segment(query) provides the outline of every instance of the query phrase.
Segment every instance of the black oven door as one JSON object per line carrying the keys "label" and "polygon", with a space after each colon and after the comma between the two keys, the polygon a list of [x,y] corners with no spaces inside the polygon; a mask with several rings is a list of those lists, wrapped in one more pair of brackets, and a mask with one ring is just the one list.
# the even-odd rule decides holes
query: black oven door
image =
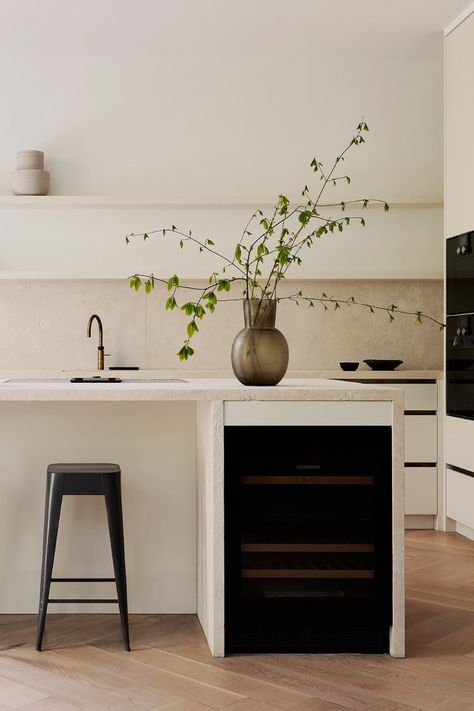
{"label": "black oven door", "polygon": [[469,232],[447,239],[446,244],[447,314],[453,314],[474,313],[474,232]]}
{"label": "black oven door", "polygon": [[474,314],[463,316],[447,317],[447,323],[446,334],[447,338],[446,353],[446,409],[448,415],[474,420]]}

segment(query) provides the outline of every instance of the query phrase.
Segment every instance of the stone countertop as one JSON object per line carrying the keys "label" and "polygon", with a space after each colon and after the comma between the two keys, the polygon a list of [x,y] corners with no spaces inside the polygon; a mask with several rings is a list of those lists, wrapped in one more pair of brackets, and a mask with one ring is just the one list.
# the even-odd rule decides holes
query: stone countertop
{"label": "stone countertop", "polygon": [[[188,370],[184,364],[183,367],[165,370],[151,369],[129,370],[108,370],[100,371],[93,369],[76,369],[48,370],[42,369],[35,370],[17,369],[0,370],[0,380],[9,378],[38,379],[52,379],[57,378],[68,379],[72,377],[88,377],[99,375],[128,379],[178,378],[187,380],[216,379],[230,379],[237,383],[231,370],[202,370],[198,369]],[[288,370],[285,379],[298,380],[330,379],[347,380],[444,380],[444,374],[443,370],[409,369],[399,369],[388,371],[373,371],[364,365],[355,371],[342,371],[342,369],[312,370]]]}
{"label": "stone countertop", "polygon": [[[56,373],[49,372],[47,376],[23,372],[14,374],[0,374],[0,402],[27,401],[52,402],[56,401],[109,402],[132,401],[195,401],[202,400],[213,401],[236,400],[325,400],[346,401],[350,400],[393,401],[401,405],[403,401],[403,393],[394,387],[387,388],[374,384],[361,384],[339,380],[321,379],[285,379],[276,386],[253,387],[241,385],[235,378],[230,379],[208,378],[201,379],[189,378],[184,382],[134,382],[135,379],[151,378],[149,371],[135,371],[133,379],[122,373],[123,383],[70,383],[71,373]],[[111,373],[104,371],[102,375],[119,375],[116,371]],[[163,377],[155,371],[154,377]]]}

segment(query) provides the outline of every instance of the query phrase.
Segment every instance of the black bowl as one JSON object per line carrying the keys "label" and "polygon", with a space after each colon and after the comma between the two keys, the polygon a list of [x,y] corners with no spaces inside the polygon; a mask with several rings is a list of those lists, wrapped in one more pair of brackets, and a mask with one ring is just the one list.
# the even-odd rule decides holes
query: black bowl
{"label": "black bowl", "polygon": [[365,363],[373,370],[382,371],[387,371],[394,370],[404,362],[401,360],[395,360],[373,359],[369,359],[362,361]]}
{"label": "black bowl", "polygon": [[339,364],[342,370],[347,371],[354,371],[358,369],[359,363],[357,362],[340,362]]}

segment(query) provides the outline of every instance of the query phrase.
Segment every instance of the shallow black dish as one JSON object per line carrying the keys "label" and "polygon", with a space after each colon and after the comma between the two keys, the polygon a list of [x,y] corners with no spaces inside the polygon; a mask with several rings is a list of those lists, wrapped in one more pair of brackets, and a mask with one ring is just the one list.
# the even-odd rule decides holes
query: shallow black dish
{"label": "shallow black dish", "polygon": [[367,359],[362,362],[367,364],[372,370],[383,371],[395,370],[395,369],[404,362],[401,360],[395,360],[373,359]]}
{"label": "shallow black dish", "polygon": [[339,364],[341,369],[345,371],[354,371],[358,369],[359,363],[357,362],[340,362]]}

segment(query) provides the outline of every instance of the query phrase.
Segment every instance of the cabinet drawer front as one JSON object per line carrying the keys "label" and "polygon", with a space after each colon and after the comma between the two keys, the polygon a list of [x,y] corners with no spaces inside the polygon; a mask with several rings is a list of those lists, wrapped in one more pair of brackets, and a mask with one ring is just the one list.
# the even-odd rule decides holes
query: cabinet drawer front
{"label": "cabinet drawer front", "polygon": [[474,477],[449,469],[447,469],[447,516],[468,527],[474,528]]}
{"label": "cabinet drawer front", "polygon": [[391,416],[392,406],[391,402],[343,401],[229,401],[224,403],[224,422],[226,426],[298,426],[313,425],[322,426],[336,425],[343,426],[386,425],[391,426]]}
{"label": "cabinet drawer front", "polygon": [[437,514],[437,467],[405,467],[405,514],[410,515],[432,515]]}
{"label": "cabinet drawer front", "polygon": [[404,417],[405,425],[405,462],[416,463],[437,463],[437,415],[409,415]]}
{"label": "cabinet drawer front", "polygon": [[451,465],[472,471],[474,471],[474,449],[473,445],[474,439],[474,421],[455,417],[448,416],[445,420],[446,440],[446,463]]}
{"label": "cabinet drawer front", "polygon": [[401,386],[404,391],[404,409],[410,411],[419,410],[436,412],[438,405],[438,388],[435,383],[421,384],[415,383],[417,384],[404,384]]}
{"label": "cabinet drawer front", "polygon": [[[390,380],[383,378],[383,387],[395,388],[404,392],[404,409],[410,411],[428,411],[437,412],[438,406],[438,387],[437,383],[422,383],[398,382],[395,380]],[[374,385],[377,384],[377,379],[361,380],[359,382],[370,383]]]}

